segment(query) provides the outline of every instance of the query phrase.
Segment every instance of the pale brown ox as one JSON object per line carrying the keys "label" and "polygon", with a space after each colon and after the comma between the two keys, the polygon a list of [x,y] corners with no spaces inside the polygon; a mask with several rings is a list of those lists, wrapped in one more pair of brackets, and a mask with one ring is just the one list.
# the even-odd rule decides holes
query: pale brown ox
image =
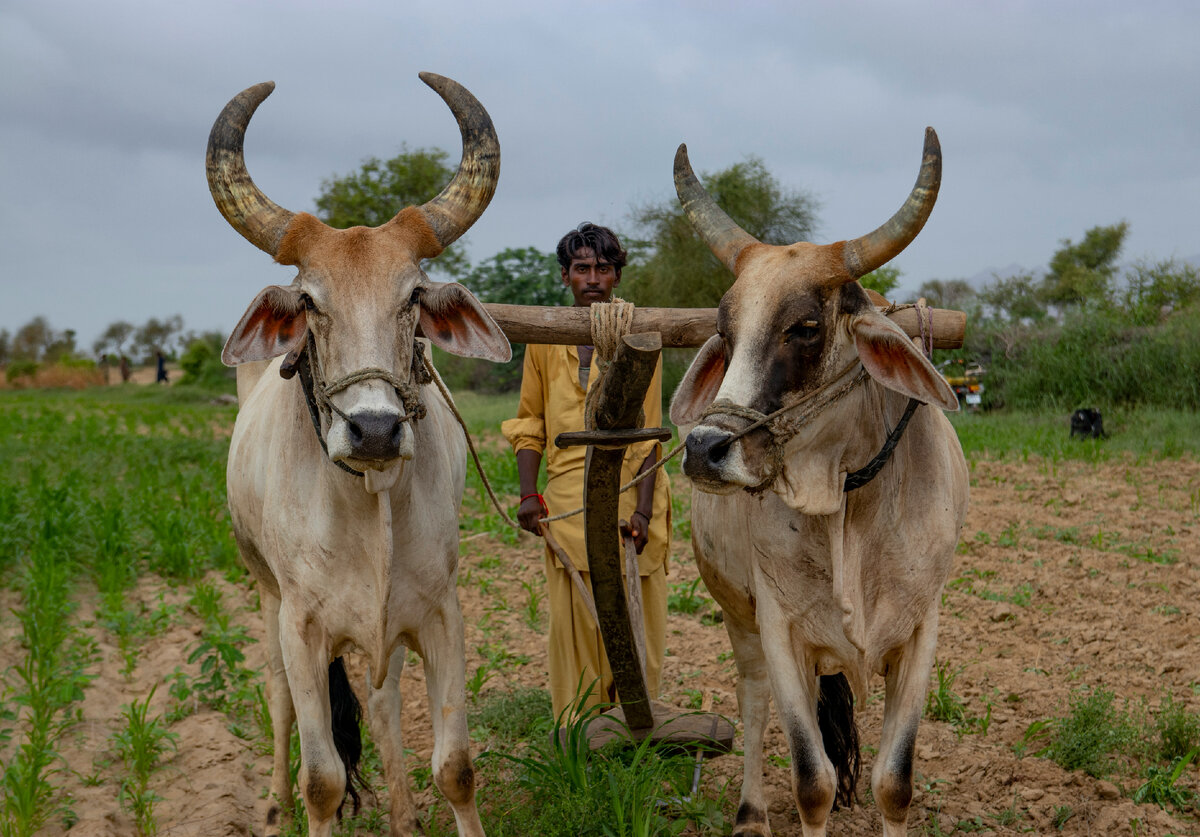
{"label": "pale brown ox", "polygon": [[[274,88],[270,82],[250,88],[228,103],[213,127],[208,150],[209,185],[220,211],[236,230],[278,262],[299,269],[292,285],[267,287],[256,297],[228,340],[222,359],[238,368],[239,413],[230,447],[227,481],[232,523],[242,558],[259,584],[269,645],[268,687],[276,753],[264,833],[276,835],[292,807],[288,741],[293,720],[298,725],[301,751],[300,783],[311,835],[329,835],[354,773],[358,750],[358,710],[338,655],[353,649],[365,655],[368,664],[369,722],[388,778],[392,834],[411,834],[419,828],[404,765],[398,681],[408,647],[423,658],[434,738],[433,779],[453,809],[460,835],[483,835],[474,799],[474,773],[468,749],[463,621],[456,596],[459,510],[465,479],[466,441],[446,402],[425,376],[413,342],[418,323],[432,342],[456,354],[506,361],[512,352],[504,335],[465,287],[430,283],[420,267],[470,228],[490,201],[499,172],[499,148],[489,115],[472,95],[450,79],[426,73],[420,76],[445,100],[459,123],[464,147],[459,170],[440,195],[420,207],[407,207],[381,227],[334,230],[308,214],[293,214],[271,202],[251,181],[241,154],[245,129],[254,110]],[[301,385],[310,370],[319,436]],[[281,373],[302,372],[286,381]]]}
{"label": "pale brown ox", "polygon": [[[854,801],[859,747],[853,719],[853,695],[861,699],[871,674],[886,678],[885,722],[870,784],[888,837],[903,836],[911,798],[914,746],[935,651],[938,605],[968,504],[967,469],[955,432],[941,411],[957,409],[956,395],[903,331],[880,313],[856,279],[889,261],[917,235],[932,208],[940,180],[941,156],[935,133],[928,130],[919,180],[905,205],[888,223],[863,238],[826,245],[767,246],[734,225],[696,181],[682,145],[674,163],[677,192],[693,225],[737,279],[719,304],[718,333],[702,347],[675,395],[670,415],[677,424],[690,425],[683,470],[693,480],[692,530],[695,553],[704,582],[722,608],[739,671],[738,696],[744,727],[744,778],[734,835],[770,834],[763,788],[763,738],[770,699],[773,695],[791,750],[793,789],[806,837],[824,835],[831,806]],[[902,418],[911,399],[927,404],[916,409],[890,460],[867,484],[849,491],[846,475],[864,468]]]}

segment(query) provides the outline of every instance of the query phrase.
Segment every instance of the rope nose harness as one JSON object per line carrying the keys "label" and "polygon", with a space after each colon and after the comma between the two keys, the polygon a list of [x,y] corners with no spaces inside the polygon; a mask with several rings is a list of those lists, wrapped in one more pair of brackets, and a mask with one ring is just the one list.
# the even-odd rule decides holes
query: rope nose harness
{"label": "rope nose harness", "polygon": [[[700,422],[712,415],[730,415],[751,420],[751,424],[724,439],[719,446],[726,447],[764,425],[771,436],[771,443],[768,448],[771,466],[768,470],[769,475],[761,484],[745,489],[752,493],[762,492],[773,483],[783,465],[785,444],[818,414],[847,395],[870,377],[857,357],[829,383],[794,403],[780,408],[768,414],[721,399],[713,402],[700,416]],[[890,459],[920,401],[911,397],[906,409],[895,427],[888,435],[879,452],[862,468],[848,474],[842,488],[845,493],[868,484]],[[784,420],[780,418],[783,414],[804,407],[803,411]],[[856,375],[838,385],[856,366],[860,368]]]}
{"label": "rope nose harness", "polygon": [[[320,372],[313,335],[309,330],[303,351],[297,358],[286,358],[280,370],[281,377],[289,378],[298,372],[315,433],[322,449],[328,457],[328,448],[321,429],[319,410],[324,410],[326,416],[335,413],[348,423],[353,423],[350,417],[332,402],[331,397],[355,384],[369,380],[382,380],[393,387],[406,413],[397,420],[401,423],[415,422],[426,417],[426,409],[420,398],[420,385],[431,383],[433,379],[424,356],[424,345],[414,339],[409,381],[403,381],[389,371],[376,367],[364,368],[349,374],[331,384],[326,384],[314,376],[314,367]],[[342,470],[355,476],[364,477],[364,472],[354,469],[339,460],[330,460]]]}

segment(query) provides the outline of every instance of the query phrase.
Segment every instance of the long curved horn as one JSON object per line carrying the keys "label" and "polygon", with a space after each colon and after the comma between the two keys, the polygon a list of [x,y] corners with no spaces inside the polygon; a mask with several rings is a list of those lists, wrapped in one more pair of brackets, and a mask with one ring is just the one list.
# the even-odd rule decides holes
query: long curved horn
{"label": "long curved horn", "polygon": [[739,256],[747,246],[760,243],[756,238],[743,230],[722,210],[707,192],[694,174],[688,158],[686,144],[680,144],[674,162],[674,181],[680,202],[691,223],[718,259],[736,275],[736,266]]}
{"label": "long curved horn", "polygon": [[942,158],[940,144],[933,127],[926,127],[922,163],[917,180],[905,203],[886,223],[867,235],[844,243],[843,255],[844,265],[852,280],[868,274],[899,254],[919,233],[929,216],[937,197],[940,185]]}
{"label": "long curved horn", "polygon": [[232,227],[258,248],[273,256],[277,253],[279,243],[294,214],[271,201],[254,184],[246,168],[243,153],[244,135],[249,122],[256,109],[274,89],[274,82],[264,82],[246,89],[227,104],[216,119],[210,134],[206,157],[206,171],[211,194],[219,210]]}
{"label": "long curved horn", "polygon": [[500,156],[498,139],[490,116],[477,99],[457,82],[434,73],[422,72],[418,76],[445,101],[457,120],[462,138],[462,157],[457,173],[439,194],[419,208],[430,225],[442,248],[447,247],[462,235],[482,214],[494,194],[499,176]]}

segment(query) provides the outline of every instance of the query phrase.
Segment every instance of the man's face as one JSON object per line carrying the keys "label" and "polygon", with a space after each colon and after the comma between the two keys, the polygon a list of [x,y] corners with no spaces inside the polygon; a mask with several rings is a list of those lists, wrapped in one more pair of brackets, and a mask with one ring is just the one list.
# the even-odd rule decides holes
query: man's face
{"label": "man's face", "polygon": [[572,292],[575,306],[587,307],[596,302],[610,302],[614,288],[619,284],[619,274],[615,267],[606,261],[598,263],[592,248],[582,248],[574,254],[569,267],[561,269],[563,282]]}

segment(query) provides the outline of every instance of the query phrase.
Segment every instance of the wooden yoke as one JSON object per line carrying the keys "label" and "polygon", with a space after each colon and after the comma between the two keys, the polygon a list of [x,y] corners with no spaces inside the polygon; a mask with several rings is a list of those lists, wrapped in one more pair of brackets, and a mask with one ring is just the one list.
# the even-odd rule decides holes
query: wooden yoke
{"label": "wooden yoke", "polygon": [[[579,307],[535,306],[484,303],[483,306],[505,333],[510,342],[573,345],[588,345],[592,343],[590,314],[588,309]],[[659,332],[663,348],[697,348],[716,332],[716,308],[636,308],[631,333]],[[967,315],[961,311],[929,308],[927,318],[932,320],[933,349],[950,349],[962,347]],[[916,309],[910,307],[896,309],[887,315],[911,337],[920,337],[922,333]],[[888,310],[877,304],[879,310]]]}

